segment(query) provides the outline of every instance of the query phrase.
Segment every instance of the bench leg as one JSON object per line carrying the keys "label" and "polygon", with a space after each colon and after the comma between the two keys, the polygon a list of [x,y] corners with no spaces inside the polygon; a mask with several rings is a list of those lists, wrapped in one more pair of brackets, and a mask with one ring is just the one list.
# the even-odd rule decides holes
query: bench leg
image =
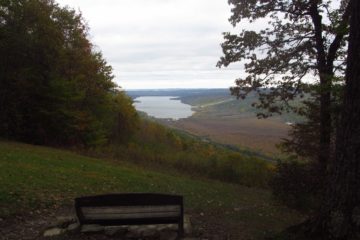
{"label": "bench leg", "polygon": [[183,221],[181,221],[178,226],[178,239],[182,239],[184,236],[184,226]]}

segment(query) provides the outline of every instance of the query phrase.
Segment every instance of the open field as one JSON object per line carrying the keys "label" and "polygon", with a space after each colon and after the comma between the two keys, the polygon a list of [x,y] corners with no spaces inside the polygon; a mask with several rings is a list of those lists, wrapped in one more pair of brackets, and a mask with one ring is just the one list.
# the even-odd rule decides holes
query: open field
{"label": "open field", "polygon": [[171,125],[176,128],[182,129],[196,135],[213,140],[213,141],[221,143],[234,145],[244,149],[250,149],[267,154],[275,154],[280,153],[276,147],[276,144],[280,143],[281,139],[287,137],[287,131],[289,130],[289,126],[285,124],[277,118],[263,119],[258,119],[254,116],[240,117],[236,117],[208,118],[204,117],[200,118],[194,117],[179,120],[175,122],[171,122]]}
{"label": "open field", "polygon": [[[25,218],[32,218],[32,213],[42,209],[41,216],[45,217],[46,214],[62,207],[71,205],[73,198],[77,196],[115,192],[154,192],[180,194],[184,195],[186,213],[191,215],[195,228],[204,230],[203,236],[209,239],[216,234],[221,235],[222,239],[261,239],[290,225],[298,222],[301,218],[297,213],[272,203],[270,191],[255,188],[251,188],[198,178],[194,178],[188,175],[155,171],[150,171],[140,167],[126,163],[86,157],[68,151],[17,143],[0,141],[0,219],[0,228],[6,232],[12,225],[10,224],[15,215],[21,215]],[[16,222],[17,226],[23,222]]]}

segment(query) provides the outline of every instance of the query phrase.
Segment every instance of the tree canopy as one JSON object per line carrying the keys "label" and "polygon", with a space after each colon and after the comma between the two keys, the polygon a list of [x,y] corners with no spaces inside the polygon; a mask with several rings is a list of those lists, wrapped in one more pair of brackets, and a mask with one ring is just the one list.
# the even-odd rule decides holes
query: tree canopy
{"label": "tree canopy", "polygon": [[[270,1],[252,1],[229,0],[232,10],[232,15],[229,20],[235,26],[240,26],[244,22],[255,22],[261,19],[268,21],[264,28],[257,31],[244,29],[238,34],[224,33],[224,42],[222,46],[224,55],[218,63],[219,67],[228,65],[235,62],[245,61],[245,69],[248,74],[246,78],[239,78],[236,82],[236,87],[232,88],[233,94],[243,98],[249,91],[257,90],[263,98],[260,107],[267,108],[273,112],[282,112],[278,107],[270,105],[276,101],[275,97],[285,101],[293,98],[295,94],[304,91],[303,79],[309,74],[315,74],[321,78],[320,74],[339,75],[344,75],[344,63],[346,59],[345,49],[348,30],[349,9],[346,0],[337,7],[329,1],[310,0],[306,1],[286,1],[282,0]],[[265,93],[260,90],[265,87],[271,89],[271,93]]]}
{"label": "tree canopy", "polygon": [[8,138],[41,144],[51,144],[93,146],[107,142],[116,136],[117,139],[126,139],[134,129],[136,114],[130,100],[113,81],[112,68],[107,63],[100,52],[95,50],[88,38],[88,28],[80,13],[67,7],[61,7],[52,0],[0,0],[0,7],[0,80],[0,136]]}
{"label": "tree canopy", "polygon": [[249,1],[237,0],[229,0],[232,10],[232,15],[229,20],[235,26],[240,26],[244,22],[266,21],[263,28],[256,31],[245,29],[238,34],[224,33],[223,55],[218,63],[219,67],[225,67],[235,62],[244,62],[247,77],[236,79],[236,86],[231,88],[232,94],[243,99],[250,91],[257,91],[260,101],[255,106],[268,111],[262,115],[266,116],[293,109],[289,102],[297,96],[301,96],[310,90],[306,78],[315,75],[318,85],[316,89],[311,89],[319,103],[319,148],[318,155],[320,171],[324,173],[330,156],[332,129],[333,124],[331,113],[334,100],[332,89],[344,75],[350,10],[347,0],[337,2],[333,1],[309,0],[304,1],[292,0],[277,0],[273,1],[253,0]]}

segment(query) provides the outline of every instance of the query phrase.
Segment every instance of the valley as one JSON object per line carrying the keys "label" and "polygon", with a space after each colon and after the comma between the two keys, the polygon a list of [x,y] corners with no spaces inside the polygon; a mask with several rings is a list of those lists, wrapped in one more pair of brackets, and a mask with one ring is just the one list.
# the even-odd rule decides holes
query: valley
{"label": "valley", "polygon": [[129,91],[128,94],[135,99],[140,96],[176,96],[185,104],[191,105],[194,114],[189,117],[180,119],[175,121],[168,118],[153,118],[158,122],[176,129],[185,131],[191,134],[199,137],[205,141],[212,141],[224,144],[233,145],[243,150],[249,150],[258,152],[266,155],[281,154],[276,146],[282,139],[287,137],[288,131],[291,123],[302,121],[302,119],[294,114],[289,113],[264,119],[258,119],[256,114],[260,111],[252,107],[252,103],[257,101],[256,96],[253,94],[243,100],[238,100],[230,94],[229,89],[170,89],[168,90],[143,90]]}

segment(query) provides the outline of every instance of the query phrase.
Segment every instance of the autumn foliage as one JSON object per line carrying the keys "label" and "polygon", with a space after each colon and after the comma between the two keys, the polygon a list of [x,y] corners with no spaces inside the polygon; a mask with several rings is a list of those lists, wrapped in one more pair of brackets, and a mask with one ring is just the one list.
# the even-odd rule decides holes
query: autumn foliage
{"label": "autumn foliage", "polygon": [[39,144],[89,147],[98,146],[111,141],[124,141],[130,137],[136,127],[136,112],[133,107],[130,100],[113,81],[112,68],[106,62],[100,52],[96,50],[89,40],[88,29],[81,15],[72,9],[59,7],[53,0],[3,0],[0,5],[0,133],[0,137]]}

